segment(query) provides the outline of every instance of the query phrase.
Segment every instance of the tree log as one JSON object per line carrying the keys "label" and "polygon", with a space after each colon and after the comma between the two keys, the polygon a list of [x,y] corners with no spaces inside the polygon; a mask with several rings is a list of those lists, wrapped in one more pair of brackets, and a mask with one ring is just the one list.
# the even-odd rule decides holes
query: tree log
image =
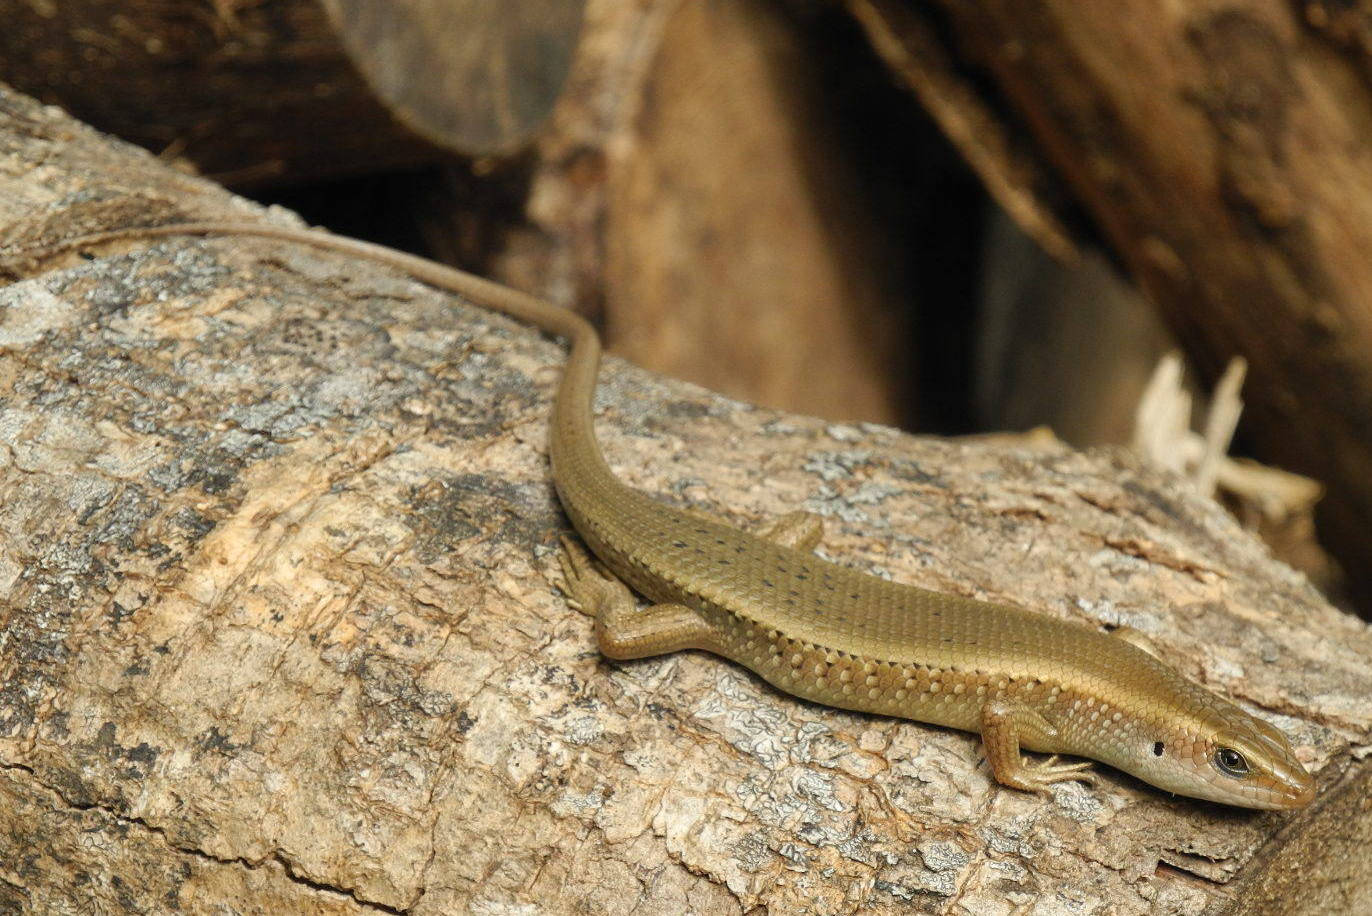
{"label": "tree log", "polygon": [[195,219],[292,219],[260,210],[12,92],[0,89],[0,248],[17,281],[0,292],[0,907],[43,911],[480,912],[511,910],[624,913],[1197,912],[1230,907],[1246,893],[1291,906],[1318,900],[1300,881],[1365,904],[1369,765],[1358,757],[1372,735],[1372,631],[1334,610],[1219,509],[1125,454],[914,438],[884,428],[837,426],[726,400],[612,360],[605,370],[599,426],[611,462],[630,484],[746,525],[801,506],[829,517],[826,554],[878,574],[972,596],[1010,601],[1091,626],[1129,624],[1149,633],[1168,662],[1282,726],[1321,779],[1321,801],[1299,814],[1245,812],[1170,796],[1103,767],[1101,786],[1060,785],[1049,799],[997,787],[972,735],[814,706],[777,693],[742,669],[698,652],[616,665],[598,657],[589,620],[570,610],[556,588],[555,544],[567,527],[550,486],[544,446],[549,401],[563,357],[557,342],[372,265],[273,241],[179,239],[113,246],[34,264],[20,250],[100,228]]}

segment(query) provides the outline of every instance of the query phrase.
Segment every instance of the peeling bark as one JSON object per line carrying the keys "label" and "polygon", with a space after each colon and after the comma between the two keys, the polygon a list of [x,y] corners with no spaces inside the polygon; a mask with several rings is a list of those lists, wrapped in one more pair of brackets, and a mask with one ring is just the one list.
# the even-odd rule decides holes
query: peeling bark
{"label": "peeling bark", "polygon": [[[230,904],[243,911],[445,913],[536,905],[546,912],[855,913],[960,912],[1197,912],[1228,905],[1284,861],[1258,850],[1299,836],[1318,819],[1349,823],[1367,797],[1345,787],[1299,815],[1250,813],[1174,798],[1105,768],[1099,789],[1061,785],[1050,800],[993,785],[973,735],[813,706],[778,694],[742,669],[698,652],[617,665],[597,656],[589,620],[569,610],[555,586],[555,540],[567,528],[547,477],[544,424],[563,354],[556,342],[368,264],[274,242],[233,239],[124,244],[30,268],[0,295],[0,904],[57,912],[195,910]],[[1125,454],[909,437],[879,426],[845,427],[751,407],[611,361],[604,374],[599,428],[611,462],[631,484],[746,525],[800,506],[829,517],[826,555],[906,582],[1020,604],[1087,624],[1127,624],[1147,632],[1169,662],[1283,727],[1326,785],[1366,786],[1372,632],[1336,611],[1221,511]],[[0,96],[0,236],[7,252],[101,227],[202,218],[279,219],[7,91]],[[1310,864],[1333,882],[1353,866],[1335,850]]]}

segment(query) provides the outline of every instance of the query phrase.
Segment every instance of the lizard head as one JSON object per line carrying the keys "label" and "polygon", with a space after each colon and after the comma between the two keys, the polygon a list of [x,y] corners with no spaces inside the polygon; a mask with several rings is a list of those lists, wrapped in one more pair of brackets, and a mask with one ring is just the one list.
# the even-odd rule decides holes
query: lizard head
{"label": "lizard head", "polygon": [[1278,810],[1294,809],[1306,806],[1315,797],[1315,781],[1296,757],[1287,737],[1272,725],[1250,715],[1233,705],[1216,699],[1204,716],[1191,718],[1184,727],[1175,727],[1151,736],[1155,739],[1129,769],[1153,784],[1173,792],[1242,807]]}

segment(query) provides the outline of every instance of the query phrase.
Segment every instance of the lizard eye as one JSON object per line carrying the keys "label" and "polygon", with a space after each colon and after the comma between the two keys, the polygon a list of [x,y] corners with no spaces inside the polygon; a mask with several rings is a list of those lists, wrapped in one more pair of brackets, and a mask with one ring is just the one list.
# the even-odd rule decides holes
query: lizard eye
{"label": "lizard eye", "polygon": [[1222,747],[1216,751],[1213,759],[1215,764],[1225,775],[1237,778],[1242,778],[1248,775],[1249,771],[1248,763],[1242,754],[1232,748]]}

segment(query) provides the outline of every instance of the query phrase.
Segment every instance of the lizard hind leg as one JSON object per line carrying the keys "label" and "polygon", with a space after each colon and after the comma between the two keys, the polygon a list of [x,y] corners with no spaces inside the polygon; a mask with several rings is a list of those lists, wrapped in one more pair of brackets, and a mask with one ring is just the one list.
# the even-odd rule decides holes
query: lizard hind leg
{"label": "lizard hind leg", "polygon": [[815,549],[822,539],[824,522],[822,516],[803,510],[796,510],[775,518],[757,531],[757,536],[774,543],[808,552]]}
{"label": "lizard hind leg", "polygon": [[601,653],[607,657],[622,660],[650,657],[686,649],[713,649],[717,642],[714,628],[692,608],[678,604],[656,604],[640,610],[631,591],[620,579],[599,568],[580,545],[564,536],[560,558],[563,577],[563,589],[572,608],[594,618],[597,640]]}

